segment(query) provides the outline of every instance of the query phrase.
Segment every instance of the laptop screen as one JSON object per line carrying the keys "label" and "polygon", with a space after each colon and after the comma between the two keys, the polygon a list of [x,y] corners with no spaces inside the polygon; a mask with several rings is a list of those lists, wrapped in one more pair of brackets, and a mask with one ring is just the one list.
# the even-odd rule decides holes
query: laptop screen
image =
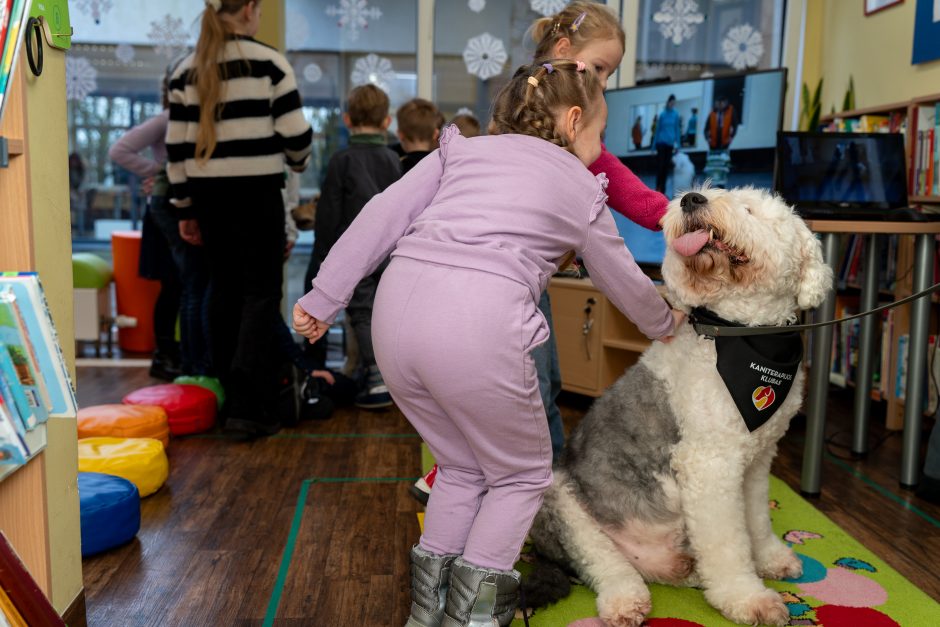
{"label": "laptop screen", "polygon": [[873,212],[907,207],[906,157],[902,133],[827,133],[779,132],[776,147],[775,189],[788,203],[796,205],[799,212],[806,214],[818,210],[838,211]]}

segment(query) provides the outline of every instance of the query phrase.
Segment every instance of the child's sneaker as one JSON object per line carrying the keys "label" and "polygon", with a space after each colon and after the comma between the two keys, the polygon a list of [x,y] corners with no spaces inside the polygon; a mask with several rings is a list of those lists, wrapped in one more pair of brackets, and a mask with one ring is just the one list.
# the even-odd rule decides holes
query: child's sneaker
{"label": "child's sneaker", "polygon": [[426,506],[438,471],[438,466],[436,463],[429,472],[424,476],[420,478],[411,486],[409,486],[409,491],[412,496],[421,503]]}
{"label": "child's sneaker", "polygon": [[392,398],[384,381],[377,367],[371,366],[369,370],[364,388],[356,395],[354,403],[357,407],[365,409],[380,409],[390,407],[393,403]]}

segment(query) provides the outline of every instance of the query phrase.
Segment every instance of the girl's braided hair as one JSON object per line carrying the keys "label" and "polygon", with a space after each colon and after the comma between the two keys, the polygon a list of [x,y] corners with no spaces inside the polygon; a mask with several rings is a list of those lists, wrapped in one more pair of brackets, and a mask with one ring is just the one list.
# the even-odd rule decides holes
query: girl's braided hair
{"label": "girl's braided hair", "polygon": [[549,56],[556,43],[562,38],[568,38],[574,50],[580,50],[590,41],[613,39],[618,40],[623,50],[625,45],[625,33],[616,14],[607,6],[592,1],[575,0],[553,16],[540,18],[533,24],[531,35],[536,44],[534,59],[538,60]]}
{"label": "girl's braided hair", "polygon": [[595,73],[585,68],[582,62],[564,59],[556,59],[544,63],[521,66],[499,93],[494,102],[491,122],[488,129],[490,134],[516,133],[541,138],[568,150],[568,141],[556,127],[555,119],[558,111],[579,105],[586,115],[590,115],[592,106],[602,95],[602,87]]}

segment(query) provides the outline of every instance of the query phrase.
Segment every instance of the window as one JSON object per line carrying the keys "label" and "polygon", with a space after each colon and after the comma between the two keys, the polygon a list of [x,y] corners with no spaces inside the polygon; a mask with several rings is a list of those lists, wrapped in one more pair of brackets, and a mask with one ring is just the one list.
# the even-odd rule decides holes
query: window
{"label": "window", "polygon": [[[402,104],[417,95],[416,55],[417,29],[417,0],[377,0],[355,3],[342,3],[337,0],[286,0],[287,56],[294,68],[304,105],[304,111],[314,130],[313,158],[301,181],[301,195],[305,198],[317,193],[331,154],[347,145],[348,135],[341,118],[348,94],[356,85],[374,83],[389,94],[391,115]],[[300,243],[310,242],[311,234],[302,233]]]}
{"label": "window", "polygon": [[785,0],[641,0],[638,26],[636,82],[670,79],[674,81],[753,70],[780,68],[785,7]]}

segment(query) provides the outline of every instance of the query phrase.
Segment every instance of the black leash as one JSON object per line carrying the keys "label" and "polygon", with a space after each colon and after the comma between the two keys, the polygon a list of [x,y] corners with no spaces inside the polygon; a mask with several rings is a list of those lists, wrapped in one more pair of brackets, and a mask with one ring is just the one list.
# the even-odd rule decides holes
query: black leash
{"label": "black leash", "polygon": [[689,316],[696,333],[711,337],[723,337],[777,334],[808,330],[836,324],[863,317],[902,305],[940,290],[940,282],[922,291],[894,302],[883,305],[869,311],[830,321],[807,324],[783,326],[726,326],[711,324],[707,324],[696,321],[694,315]]}

